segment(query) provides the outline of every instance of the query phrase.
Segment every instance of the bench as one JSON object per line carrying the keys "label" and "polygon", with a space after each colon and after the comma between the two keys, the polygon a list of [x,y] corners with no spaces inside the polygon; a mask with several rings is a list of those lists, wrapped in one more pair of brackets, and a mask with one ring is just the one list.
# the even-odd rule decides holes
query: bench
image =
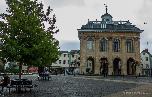
{"label": "bench", "polygon": [[3,81],[5,82],[1,83],[1,85],[0,85],[2,89],[1,88],[0,94],[3,94],[4,92],[5,87],[7,91],[7,88],[9,88],[9,94],[10,92],[10,88],[12,88],[10,85],[10,80],[8,76],[6,80],[4,77]]}
{"label": "bench", "polygon": [[9,91],[9,95],[10,93],[10,89],[12,88],[16,88],[14,87],[9,84],[1,86],[2,87],[1,94],[4,93],[4,88],[6,88],[6,92],[8,87]]}
{"label": "bench", "polygon": [[39,74],[38,79],[39,81],[40,79],[40,78],[44,80],[48,80],[52,77],[48,74],[41,74],[43,73]]}
{"label": "bench", "polygon": [[30,89],[30,92],[33,87],[32,80],[11,80],[11,84],[8,86],[6,87],[9,88],[9,92],[10,94],[10,89],[13,88],[17,89],[15,90],[18,91],[18,88],[21,87],[21,89],[25,89],[25,92],[27,88]]}
{"label": "bench", "polygon": [[22,85],[23,83],[23,87],[25,90],[25,92],[27,88],[30,89],[30,92],[33,87],[32,80],[27,80],[29,81],[23,81]]}

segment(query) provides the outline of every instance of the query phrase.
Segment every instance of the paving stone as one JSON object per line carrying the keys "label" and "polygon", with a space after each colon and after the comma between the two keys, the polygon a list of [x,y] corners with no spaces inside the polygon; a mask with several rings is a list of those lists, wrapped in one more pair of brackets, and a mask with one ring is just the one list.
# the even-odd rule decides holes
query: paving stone
{"label": "paving stone", "polygon": [[[31,75],[32,76],[24,76],[24,78],[27,78],[33,80],[33,84],[37,84],[38,86],[33,89],[31,93],[17,94],[9,94],[11,95],[6,94],[5,97],[107,97],[105,96],[113,97],[110,95],[117,95],[118,92],[119,96],[121,94],[125,92],[123,91],[128,91],[131,89],[135,89],[143,85],[141,84],[136,84],[139,82],[144,82],[144,80],[147,84],[147,82],[151,83],[152,81],[149,77],[149,79],[139,78],[140,79],[131,78],[126,78],[122,80],[122,78],[113,78],[115,79],[111,78],[113,77],[105,78],[98,76],[93,77],[83,76],[75,76],[77,77],[69,76],[61,76],[63,75],[52,76],[52,79],[49,81],[39,81],[38,82],[36,74],[35,76]],[[11,76],[11,78],[15,78],[17,76]],[[129,83],[129,81],[133,81],[135,83]],[[122,82],[125,80],[127,82]],[[114,80],[118,80],[119,81],[114,81]],[[108,78],[108,82],[107,80]],[[142,89],[141,87],[140,89]]]}

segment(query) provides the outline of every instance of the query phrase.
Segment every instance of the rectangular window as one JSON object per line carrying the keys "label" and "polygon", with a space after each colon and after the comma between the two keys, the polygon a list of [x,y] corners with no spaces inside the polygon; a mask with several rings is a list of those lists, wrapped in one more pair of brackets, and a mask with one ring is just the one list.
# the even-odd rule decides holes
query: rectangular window
{"label": "rectangular window", "polygon": [[119,44],[115,43],[114,42],[113,51],[115,52],[119,52],[120,51],[119,46]]}
{"label": "rectangular window", "polygon": [[129,53],[133,53],[133,41],[131,39],[127,39],[126,42],[126,46],[128,54]]}
{"label": "rectangular window", "polygon": [[120,52],[120,40],[118,39],[114,39],[113,44],[113,51],[116,52]]}
{"label": "rectangular window", "polygon": [[74,58],[74,54],[73,53],[72,58]]}
{"label": "rectangular window", "polygon": [[59,64],[61,64],[61,60],[59,60]]}
{"label": "rectangular window", "polygon": [[64,57],[66,57],[66,54],[64,54]]}
{"label": "rectangular window", "polygon": [[93,41],[87,41],[87,49],[91,50],[92,48],[93,50]]}
{"label": "rectangular window", "polygon": [[70,60],[68,60],[68,64],[70,64]]}
{"label": "rectangular window", "polygon": [[105,52],[107,51],[108,43],[109,42],[105,39],[102,39],[100,42],[100,51]]}
{"label": "rectangular window", "polygon": [[143,64],[141,64],[141,65],[143,69]]}
{"label": "rectangular window", "polygon": [[146,57],[146,61],[148,61],[148,57]]}
{"label": "rectangular window", "polygon": [[63,64],[66,64],[66,60],[63,60]]}
{"label": "rectangular window", "polygon": [[149,66],[150,65],[146,64],[146,68],[149,68]]}

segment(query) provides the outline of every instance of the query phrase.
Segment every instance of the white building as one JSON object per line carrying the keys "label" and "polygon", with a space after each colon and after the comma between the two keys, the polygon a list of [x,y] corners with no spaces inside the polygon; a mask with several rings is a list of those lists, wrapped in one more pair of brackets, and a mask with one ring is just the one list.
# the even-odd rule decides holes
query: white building
{"label": "white building", "polygon": [[80,51],[78,50],[72,50],[68,53],[71,53],[69,54],[70,58],[69,56],[70,60],[70,67],[77,67],[77,69],[80,65]]}
{"label": "white building", "polygon": [[67,51],[61,51],[61,56],[60,54],[59,60],[57,60],[54,64],[53,62],[52,67],[59,67],[64,68],[69,67],[69,60],[70,62],[69,57],[69,52]]}
{"label": "white building", "polygon": [[142,71],[142,75],[148,76],[152,76],[152,56],[148,51],[148,49],[146,49],[142,51],[141,54],[141,59]]}
{"label": "white building", "polygon": [[61,54],[59,58],[56,62],[52,64],[52,68],[59,69],[57,70],[61,69],[59,70],[70,71],[68,70],[72,71],[77,68],[79,68],[79,63],[80,57],[79,50],[71,50],[70,52],[66,51],[61,51]]}

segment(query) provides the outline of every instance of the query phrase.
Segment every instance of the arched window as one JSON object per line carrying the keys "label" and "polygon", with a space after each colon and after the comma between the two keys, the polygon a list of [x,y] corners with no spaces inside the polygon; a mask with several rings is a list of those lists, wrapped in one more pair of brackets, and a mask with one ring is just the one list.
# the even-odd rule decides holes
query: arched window
{"label": "arched window", "polygon": [[87,49],[92,50],[93,48],[93,39],[92,38],[88,38],[87,43]]}
{"label": "arched window", "polygon": [[113,51],[115,52],[119,52],[120,50],[120,40],[118,39],[114,39],[113,42]]}
{"label": "arched window", "polygon": [[108,43],[107,39],[103,38],[102,40],[101,38],[100,45],[100,51],[105,52],[108,50]]}

